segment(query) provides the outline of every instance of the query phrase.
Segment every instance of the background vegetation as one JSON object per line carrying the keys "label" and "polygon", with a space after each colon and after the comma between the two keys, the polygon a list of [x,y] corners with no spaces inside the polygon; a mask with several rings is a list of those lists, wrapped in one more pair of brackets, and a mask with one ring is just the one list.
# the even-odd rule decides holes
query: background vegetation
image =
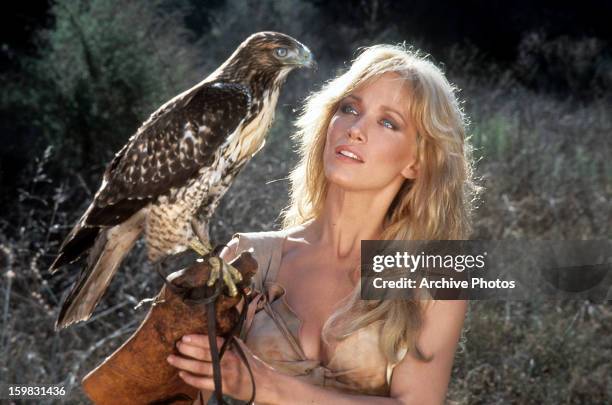
{"label": "background vegetation", "polygon": [[[60,243],[96,191],[104,166],[143,120],[164,101],[205,77],[250,33],[268,28],[295,35],[318,55],[319,70],[316,74],[293,73],[283,93],[267,145],[249,164],[224,199],[214,219],[212,234],[216,241],[226,241],[233,232],[278,228],[278,213],[287,202],[287,175],[296,158],[291,140],[292,122],[306,94],[346,67],[358,47],[381,42],[406,42],[426,50],[459,88],[470,123],[471,142],[477,147],[477,174],[485,190],[474,218],[474,239],[611,239],[612,157],[612,57],[607,39],[574,31],[562,34],[533,23],[543,16],[532,9],[509,35],[505,25],[497,25],[500,49],[493,52],[485,37],[478,45],[461,39],[443,41],[448,25],[426,31],[419,18],[437,12],[425,5],[383,1],[334,2],[285,0],[192,2],[185,0],[165,1],[58,0],[51,5],[48,21],[35,33],[33,49],[19,53],[2,46],[8,62],[0,75],[0,301],[0,382],[62,384],[72,391],[66,403],[86,402],[78,383],[84,375],[122,343],[137,326],[148,308],[133,309],[141,299],[155,295],[161,284],[148,265],[141,245],[130,255],[92,320],[56,333],[52,330],[61,299],[79,270],[76,265],[51,278],[46,271]],[[612,309],[609,303],[536,301],[526,302],[473,302],[466,325],[464,349],[457,355],[447,401],[454,404],[527,403],[603,404],[612,402]],[[503,9],[481,24],[503,20]],[[469,14],[471,5],[456,11]]]}

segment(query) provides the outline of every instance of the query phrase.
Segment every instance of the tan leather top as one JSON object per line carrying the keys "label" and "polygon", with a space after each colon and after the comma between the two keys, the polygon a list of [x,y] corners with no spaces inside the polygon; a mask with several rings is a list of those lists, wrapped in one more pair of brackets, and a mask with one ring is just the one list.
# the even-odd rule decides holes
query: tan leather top
{"label": "tan leather top", "polygon": [[261,292],[249,306],[248,321],[243,332],[247,345],[253,352],[257,356],[279,371],[304,379],[310,383],[350,393],[388,396],[393,365],[388,363],[379,347],[379,333],[383,321],[379,321],[359,330],[343,340],[335,343],[329,362],[322,364],[319,360],[306,358],[299,341],[301,321],[288,305],[284,295],[284,289],[275,279],[281,264],[283,243],[286,237],[283,231],[274,232],[240,233],[233,236],[238,238],[238,252],[252,248],[255,257],[259,264],[259,269],[253,281],[255,290]]}

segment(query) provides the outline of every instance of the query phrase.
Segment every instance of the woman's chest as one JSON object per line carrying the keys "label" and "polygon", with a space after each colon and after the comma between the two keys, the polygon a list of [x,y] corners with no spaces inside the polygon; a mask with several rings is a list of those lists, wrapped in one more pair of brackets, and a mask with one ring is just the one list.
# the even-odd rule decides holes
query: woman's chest
{"label": "woman's chest", "polygon": [[[333,344],[333,348],[329,347],[329,359],[318,359],[306,355],[298,338],[301,321],[290,312],[282,296],[271,304],[272,315],[267,311],[261,311],[256,314],[252,327],[245,341],[255,354],[274,368],[289,375],[306,377],[313,384],[337,388],[342,390],[379,395],[386,395],[388,390],[388,364],[379,347],[380,322],[376,322],[354,332],[346,338]],[[327,347],[322,342],[321,347]]]}
{"label": "woman's chest", "polygon": [[318,359],[324,362],[329,361],[330,354],[328,349],[322,342],[322,331],[323,327],[332,314],[342,305],[344,299],[353,292],[355,285],[348,275],[348,270],[344,271],[332,268],[327,263],[319,263],[319,265],[306,268],[295,267],[282,269],[279,275],[278,282],[285,288],[285,294],[282,298],[290,313],[299,320],[298,338],[307,358],[312,359]]}

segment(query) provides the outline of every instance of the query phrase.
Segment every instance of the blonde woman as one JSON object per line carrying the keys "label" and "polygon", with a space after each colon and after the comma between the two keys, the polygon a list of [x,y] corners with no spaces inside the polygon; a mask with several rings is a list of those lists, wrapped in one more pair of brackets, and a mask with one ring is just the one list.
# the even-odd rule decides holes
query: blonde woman
{"label": "blonde woman", "polygon": [[[369,239],[466,239],[470,232],[470,214],[473,191],[470,151],[465,141],[465,121],[453,87],[435,65],[417,53],[395,46],[381,45],[364,49],[347,72],[326,84],[322,90],[310,96],[298,123],[296,138],[300,145],[300,162],[291,174],[291,200],[284,214],[283,231],[237,234],[222,255],[228,261],[244,249],[253,248],[260,267],[254,287],[262,292],[256,313],[246,322],[244,347],[257,384],[256,403],[283,404],[438,404],[444,401],[467,306],[465,301],[417,301],[403,300],[363,301],[359,294],[360,242]],[[180,369],[182,378],[207,395],[214,388],[207,336],[193,335],[184,337],[177,347],[183,356],[170,356],[169,362]],[[238,399],[249,399],[251,387],[247,369],[231,351],[222,360],[223,392]]]}

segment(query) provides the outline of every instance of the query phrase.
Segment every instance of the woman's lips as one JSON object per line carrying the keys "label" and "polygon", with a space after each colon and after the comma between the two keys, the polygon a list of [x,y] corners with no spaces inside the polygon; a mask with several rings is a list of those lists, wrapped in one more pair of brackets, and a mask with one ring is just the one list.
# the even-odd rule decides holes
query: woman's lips
{"label": "woman's lips", "polygon": [[335,149],[337,158],[344,161],[355,163],[365,163],[361,157],[355,150],[351,150],[351,148],[344,146],[340,146]]}

